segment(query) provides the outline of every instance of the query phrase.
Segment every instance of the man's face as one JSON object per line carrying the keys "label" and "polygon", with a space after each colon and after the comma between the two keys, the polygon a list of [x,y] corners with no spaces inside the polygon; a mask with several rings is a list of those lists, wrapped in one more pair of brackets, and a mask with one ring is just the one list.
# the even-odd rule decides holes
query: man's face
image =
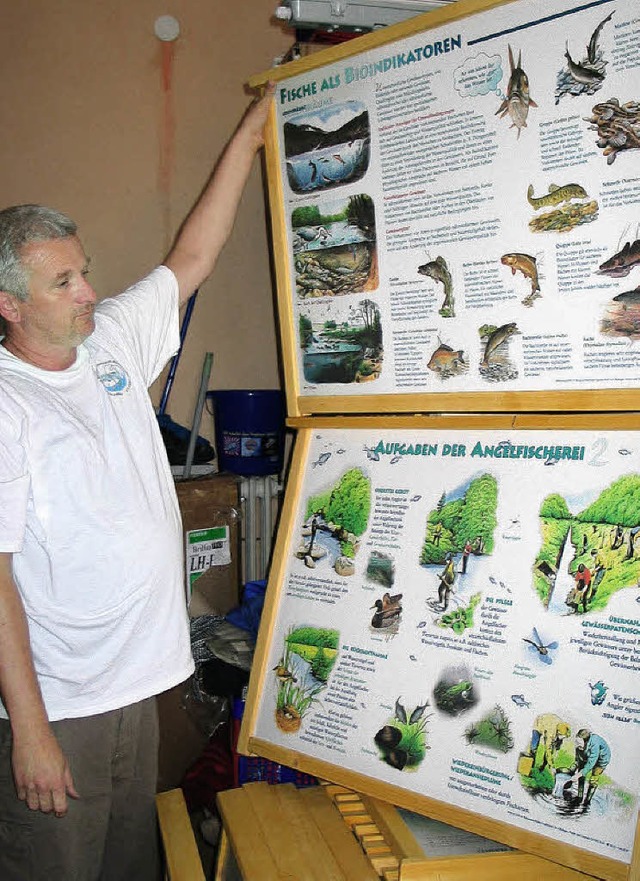
{"label": "man's face", "polygon": [[29,295],[27,301],[18,303],[21,331],[29,341],[37,345],[74,349],[94,331],[94,311],[97,298],[95,292],[86,279],[88,272],[88,261],[80,242],[76,236],[31,243],[22,248],[21,258],[28,275]]}

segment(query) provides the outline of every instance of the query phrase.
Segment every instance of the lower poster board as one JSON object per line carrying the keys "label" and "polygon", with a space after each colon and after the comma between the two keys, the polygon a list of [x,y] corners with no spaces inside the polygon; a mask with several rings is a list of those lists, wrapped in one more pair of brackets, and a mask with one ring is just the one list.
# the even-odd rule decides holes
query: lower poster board
{"label": "lower poster board", "polygon": [[634,849],[640,787],[640,434],[637,417],[587,417],[577,416],[518,424],[515,417],[325,419],[299,431],[279,532],[240,744],[241,750],[261,754],[597,876],[615,879],[634,877]]}

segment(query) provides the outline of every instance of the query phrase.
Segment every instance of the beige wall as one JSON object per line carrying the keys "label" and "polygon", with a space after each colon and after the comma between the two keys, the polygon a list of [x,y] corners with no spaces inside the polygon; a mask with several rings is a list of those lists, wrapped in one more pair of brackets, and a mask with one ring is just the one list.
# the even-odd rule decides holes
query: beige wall
{"label": "beige wall", "polygon": [[[116,293],[161,260],[176,229],[208,175],[214,161],[249,100],[242,87],[249,75],[267,69],[292,42],[292,37],[271,20],[277,0],[243,0],[233,3],[211,0],[30,0],[3,4],[0,34],[0,71],[2,79],[0,157],[0,206],[33,201],[51,205],[71,215],[79,224],[81,237],[92,260],[92,282],[102,297]],[[260,168],[257,162],[242,203],[233,237],[198,299],[169,404],[171,417],[188,426],[191,421],[205,351],[214,351],[215,359],[210,388],[274,388],[279,384],[267,236]],[[174,159],[169,189],[161,185],[159,171],[164,116],[161,77],[161,45],[153,30],[156,17],[169,14],[178,18],[182,33],[174,45],[172,91],[175,122]],[[158,382],[152,393],[157,403],[162,386]]]}

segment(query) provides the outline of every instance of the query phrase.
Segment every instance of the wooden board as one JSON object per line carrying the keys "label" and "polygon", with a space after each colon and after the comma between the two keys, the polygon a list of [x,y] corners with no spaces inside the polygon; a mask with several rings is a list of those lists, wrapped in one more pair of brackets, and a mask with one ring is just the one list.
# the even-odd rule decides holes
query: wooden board
{"label": "wooden board", "polygon": [[[640,746],[636,727],[638,643],[636,528],[640,523],[635,493],[640,483],[640,416],[629,414],[502,415],[491,416],[333,417],[291,420],[299,430],[279,529],[240,740],[240,751],[255,753],[596,877],[638,881],[638,858],[635,851]],[[611,749],[599,787],[561,777],[570,764],[580,765],[593,735]],[[578,565],[600,552],[605,572],[594,596],[576,610],[568,603]],[[444,566],[439,547],[454,557],[454,589],[445,608],[437,587]],[[341,550],[313,556],[313,542],[338,536]],[[463,545],[473,522],[476,547],[467,554],[467,572],[462,572]],[[282,688],[288,685],[287,724],[281,728],[278,713]],[[388,630],[379,623],[394,602],[400,607]],[[415,750],[390,729],[409,737],[410,727],[423,745]],[[520,757],[532,751],[531,767],[523,771]],[[313,699],[295,710],[295,699],[309,696]],[[309,647],[320,633],[322,649]],[[545,747],[533,743],[536,728]]]}
{"label": "wooden board", "polygon": [[255,76],[250,85],[276,81],[276,102],[267,137],[267,173],[287,403],[290,416],[339,413],[637,410],[640,366],[634,344],[640,333],[638,206],[640,201],[640,61],[635,0],[549,0],[542,6],[534,0],[460,0],[450,5]]}

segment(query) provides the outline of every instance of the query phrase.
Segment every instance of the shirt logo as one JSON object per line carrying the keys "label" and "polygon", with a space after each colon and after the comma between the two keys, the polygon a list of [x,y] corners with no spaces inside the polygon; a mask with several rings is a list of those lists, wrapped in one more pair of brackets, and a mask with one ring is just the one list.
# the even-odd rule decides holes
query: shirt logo
{"label": "shirt logo", "polygon": [[108,393],[112,395],[121,395],[130,388],[130,379],[125,369],[117,361],[108,361],[100,364],[96,365],[96,375]]}

